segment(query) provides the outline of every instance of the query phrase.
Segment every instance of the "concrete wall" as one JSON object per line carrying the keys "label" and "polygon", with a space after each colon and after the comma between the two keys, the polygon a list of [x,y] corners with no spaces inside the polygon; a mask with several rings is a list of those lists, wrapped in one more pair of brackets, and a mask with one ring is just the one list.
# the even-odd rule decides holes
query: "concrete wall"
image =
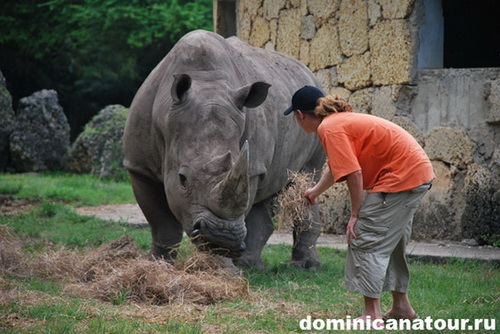
{"label": "concrete wall", "polygon": [[[252,45],[285,53],[303,62],[316,74],[326,92],[347,97],[357,112],[369,113],[391,120],[409,131],[421,143],[433,162],[437,178],[432,189],[416,215],[414,225],[414,237],[420,239],[433,238],[458,240],[467,239],[481,239],[484,235],[500,234],[500,69],[446,69],[422,70],[442,66],[442,14],[437,0],[240,0],[236,4],[236,26],[237,36]],[[325,232],[344,233],[350,207],[348,194],[345,184],[337,184],[323,195],[321,212]]]}

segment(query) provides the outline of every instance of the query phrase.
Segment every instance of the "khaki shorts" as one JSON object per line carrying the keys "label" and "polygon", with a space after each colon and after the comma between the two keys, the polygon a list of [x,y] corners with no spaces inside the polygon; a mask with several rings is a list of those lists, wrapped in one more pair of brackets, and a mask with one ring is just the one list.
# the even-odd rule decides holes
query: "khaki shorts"
{"label": "khaki shorts", "polygon": [[431,187],[431,182],[408,191],[393,193],[370,193],[366,196],[359,213],[359,218],[354,229],[358,239],[351,238],[351,243],[348,247],[345,276],[347,289],[371,298],[380,298],[381,291],[396,291],[404,293],[408,293],[409,277],[409,272],[406,260],[406,246],[410,239],[414,214],[422,198]]}

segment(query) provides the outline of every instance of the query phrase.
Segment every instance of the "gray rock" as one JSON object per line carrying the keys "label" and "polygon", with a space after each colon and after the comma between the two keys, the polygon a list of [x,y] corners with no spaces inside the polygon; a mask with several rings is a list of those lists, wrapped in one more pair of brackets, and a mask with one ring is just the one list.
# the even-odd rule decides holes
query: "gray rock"
{"label": "gray rock", "polygon": [[460,242],[463,244],[467,246],[472,246],[470,247],[479,246],[479,243],[474,239],[464,239]]}
{"label": "gray rock", "polygon": [[19,106],[16,117],[16,123],[10,137],[10,152],[14,168],[18,172],[33,172],[52,170],[61,170],[64,165],[70,141],[70,128],[62,108],[58,102],[57,92],[53,90],[42,90],[20,100]]}
{"label": "gray rock", "polygon": [[123,179],[127,177],[127,173],[123,166],[123,157],[122,140],[123,132],[128,113],[128,109],[120,105],[110,105],[102,110],[86,125],[84,130],[78,137],[71,147],[69,157],[68,168],[71,172],[80,173],[91,173],[103,178]]}
{"label": "gray rock", "polygon": [[9,137],[14,127],[14,122],[15,116],[12,105],[12,99],[10,94],[6,87],[6,82],[4,76],[0,70],[0,171],[4,171],[8,164],[9,164],[10,158]]}

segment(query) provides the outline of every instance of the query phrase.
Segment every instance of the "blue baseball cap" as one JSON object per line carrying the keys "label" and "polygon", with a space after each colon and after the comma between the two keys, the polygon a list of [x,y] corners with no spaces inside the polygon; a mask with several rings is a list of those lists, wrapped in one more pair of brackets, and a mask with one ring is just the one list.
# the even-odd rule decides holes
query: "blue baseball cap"
{"label": "blue baseball cap", "polygon": [[300,110],[306,113],[311,113],[316,107],[317,102],[318,98],[324,97],[325,96],[321,90],[315,87],[311,86],[305,86],[295,92],[292,98],[292,104],[289,108],[284,111],[284,115],[288,115],[296,110]]}

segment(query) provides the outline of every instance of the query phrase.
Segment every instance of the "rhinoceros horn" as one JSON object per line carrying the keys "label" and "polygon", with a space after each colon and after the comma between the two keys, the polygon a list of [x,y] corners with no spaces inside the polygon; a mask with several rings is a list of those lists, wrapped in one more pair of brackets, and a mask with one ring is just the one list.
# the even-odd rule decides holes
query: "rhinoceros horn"
{"label": "rhinoceros horn", "polygon": [[249,156],[248,141],[246,141],[241,150],[238,158],[232,167],[218,184],[213,189],[210,197],[211,201],[210,209],[217,215],[222,218],[235,218],[244,214],[248,206],[249,194]]}

